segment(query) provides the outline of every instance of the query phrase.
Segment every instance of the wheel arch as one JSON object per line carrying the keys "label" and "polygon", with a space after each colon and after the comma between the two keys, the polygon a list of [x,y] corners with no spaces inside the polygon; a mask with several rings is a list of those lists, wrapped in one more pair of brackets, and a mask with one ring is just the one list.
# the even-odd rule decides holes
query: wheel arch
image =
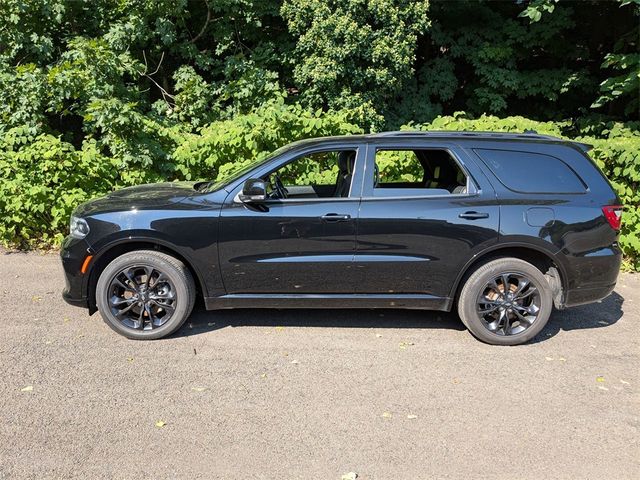
{"label": "wheel arch", "polygon": [[127,238],[109,244],[101,249],[95,254],[86,279],[86,283],[87,301],[90,314],[97,312],[96,299],[96,288],[99,276],[109,263],[119,256],[133,251],[142,250],[153,250],[161,252],[174,257],[182,262],[188,269],[192,275],[195,281],[197,294],[202,298],[206,296],[206,289],[204,281],[199,271],[187,257],[179,252],[171,245],[158,239],[138,238]]}
{"label": "wheel arch", "polygon": [[561,308],[563,301],[563,293],[565,290],[567,274],[565,267],[557,255],[536,245],[515,243],[513,244],[502,244],[491,248],[482,252],[470,259],[460,271],[451,290],[451,297],[453,301],[454,308],[457,303],[462,287],[469,276],[480,266],[498,258],[512,257],[526,261],[537,267],[543,274],[547,274],[552,267],[550,284],[555,276],[558,283],[550,285],[554,291],[554,302],[557,308]]}

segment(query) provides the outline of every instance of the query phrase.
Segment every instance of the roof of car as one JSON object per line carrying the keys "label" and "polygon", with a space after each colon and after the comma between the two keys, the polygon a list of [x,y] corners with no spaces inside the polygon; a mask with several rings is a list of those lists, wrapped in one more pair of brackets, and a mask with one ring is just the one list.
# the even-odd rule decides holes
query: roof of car
{"label": "roof of car", "polygon": [[480,131],[429,131],[407,130],[401,131],[393,131],[377,133],[368,135],[370,137],[380,137],[384,138],[391,137],[396,137],[400,138],[407,137],[415,137],[440,138],[444,137],[451,138],[503,139],[514,140],[522,139],[523,140],[530,140],[534,139],[562,141],[560,138],[547,135],[541,135],[536,132],[531,131],[519,132],[502,132]]}
{"label": "roof of car", "polygon": [[325,137],[303,140],[295,143],[309,143],[321,141],[332,140],[338,141],[347,139],[356,140],[385,139],[435,139],[474,140],[532,141],[568,143],[577,146],[585,151],[589,150],[593,146],[582,143],[548,135],[539,134],[535,131],[515,132],[466,131],[432,131],[404,130],[402,131],[392,131],[360,135]]}

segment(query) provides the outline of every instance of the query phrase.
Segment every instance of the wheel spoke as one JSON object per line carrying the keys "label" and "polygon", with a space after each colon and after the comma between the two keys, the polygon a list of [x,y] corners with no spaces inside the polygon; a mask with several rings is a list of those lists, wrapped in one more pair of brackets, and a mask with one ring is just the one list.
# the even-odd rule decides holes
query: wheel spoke
{"label": "wheel spoke", "polygon": [[151,300],[156,306],[165,310],[169,313],[173,313],[175,311],[175,307],[172,305],[158,302],[154,300]]}
{"label": "wheel spoke", "polygon": [[504,322],[503,331],[505,336],[510,335],[511,327],[511,325],[509,316],[508,311],[504,311]]}
{"label": "wheel spoke", "polygon": [[489,288],[494,291],[497,295],[501,295],[502,293],[495,279],[488,284],[488,286]]}
{"label": "wheel spoke", "polygon": [[111,305],[114,306],[126,305],[135,302],[137,302],[137,299],[133,297],[127,298],[117,297],[113,297],[110,301]]}
{"label": "wheel spoke", "polygon": [[514,309],[514,314],[517,316],[520,321],[524,321],[527,325],[528,326],[532,324],[535,319],[531,319],[521,314],[518,310]]}
{"label": "wheel spoke", "polygon": [[138,291],[140,285],[138,283],[135,279],[131,274],[130,271],[132,269],[126,269],[128,270],[124,270],[121,272],[127,279],[131,284],[131,288],[132,288],[136,291]]}
{"label": "wheel spoke", "polygon": [[524,290],[526,288],[530,285],[530,281],[526,278],[521,276],[518,280],[518,285],[515,292],[513,292],[514,297],[516,297],[521,294]]}
{"label": "wheel spoke", "polygon": [[137,303],[132,303],[126,307],[122,309],[117,311],[116,316],[119,317],[120,317],[126,313],[128,313],[136,304]]}
{"label": "wheel spoke", "polygon": [[154,271],[155,270],[151,267],[144,266],[146,267],[144,267],[146,279],[145,280],[145,287],[148,288],[149,288],[150,282],[151,277]]}
{"label": "wheel spoke", "polygon": [[138,318],[138,329],[144,330],[144,316],[145,310],[144,305],[141,309],[140,307],[140,312]]}
{"label": "wheel spoke", "polygon": [[172,290],[168,292],[163,294],[154,294],[148,297],[152,300],[172,300],[176,297]]}
{"label": "wheel spoke", "polygon": [[515,297],[514,300],[519,301],[526,298],[530,297],[533,294],[537,292],[537,290],[535,287],[531,286],[531,287],[527,289],[527,291]]}
{"label": "wheel spoke", "polygon": [[152,330],[155,327],[154,322],[156,319],[151,310],[151,308],[149,304],[145,304],[144,308],[146,313],[147,313],[147,317],[149,320],[149,324]]}
{"label": "wheel spoke", "polygon": [[503,288],[503,294],[505,294],[509,292],[510,291],[509,274],[505,274],[507,273],[501,275],[501,279]]}

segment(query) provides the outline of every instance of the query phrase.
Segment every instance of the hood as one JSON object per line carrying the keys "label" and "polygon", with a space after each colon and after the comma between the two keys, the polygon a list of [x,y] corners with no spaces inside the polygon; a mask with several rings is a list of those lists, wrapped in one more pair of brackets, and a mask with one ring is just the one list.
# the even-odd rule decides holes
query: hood
{"label": "hood", "polygon": [[85,216],[100,213],[137,209],[151,209],[170,205],[179,202],[187,197],[198,193],[194,188],[195,182],[167,182],[163,183],[148,184],[124,188],[113,192],[105,196],[92,200],[81,205],[77,208],[75,214],[79,216]]}

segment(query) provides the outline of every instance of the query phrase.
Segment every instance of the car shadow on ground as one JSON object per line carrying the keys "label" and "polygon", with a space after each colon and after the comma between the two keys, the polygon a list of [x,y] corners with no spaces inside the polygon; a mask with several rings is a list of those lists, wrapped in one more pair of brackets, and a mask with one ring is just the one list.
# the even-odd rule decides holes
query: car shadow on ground
{"label": "car shadow on ground", "polygon": [[570,308],[559,311],[555,309],[549,321],[541,333],[528,343],[536,343],[543,341],[556,335],[561,331],[568,332],[574,330],[603,328],[608,327],[616,323],[623,315],[622,306],[624,302],[624,298],[615,291],[611,295],[599,302]]}
{"label": "car shadow on ground", "polygon": [[[416,310],[374,309],[241,309],[206,311],[202,306],[198,306],[183,327],[168,338],[191,336],[229,327],[319,327],[342,328],[362,328],[437,329],[466,330],[456,313]],[[601,302],[560,311],[554,310],[548,323],[539,335],[528,343],[538,343],[556,335],[561,331],[602,328],[616,323],[622,316],[623,297],[615,292]]]}

